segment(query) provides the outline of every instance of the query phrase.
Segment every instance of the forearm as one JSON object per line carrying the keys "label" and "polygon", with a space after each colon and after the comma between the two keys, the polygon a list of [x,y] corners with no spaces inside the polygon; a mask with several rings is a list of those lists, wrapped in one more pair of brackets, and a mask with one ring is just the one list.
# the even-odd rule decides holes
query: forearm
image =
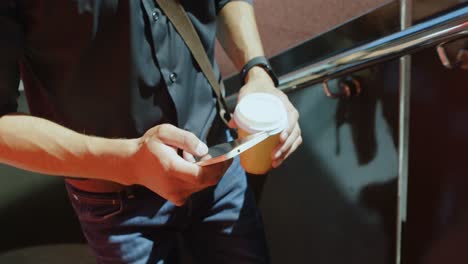
{"label": "forearm", "polygon": [[44,119],[26,115],[16,114],[11,114],[0,117],[0,162],[27,170],[46,174],[101,179],[122,182],[123,175],[109,173],[109,171],[117,171],[116,168],[126,168],[125,164],[133,151],[131,140],[108,139],[83,135]]}
{"label": "forearm", "polygon": [[264,54],[260,37],[258,31],[255,19],[253,6],[248,3],[240,1],[231,1],[219,12],[217,37],[229,57],[233,62],[239,71],[250,59],[259,56],[263,56]]}
{"label": "forearm", "polygon": [[[240,71],[245,64],[251,59],[258,56],[264,56],[264,52],[261,40],[259,34],[255,18],[254,10],[253,6],[248,3],[240,1],[234,1],[227,4],[220,12],[218,19],[218,26],[217,37],[229,57],[233,62],[238,70]],[[270,76],[260,67],[253,67],[247,74],[246,79],[247,83],[251,79],[261,79],[272,84]]]}
{"label": "forearm", "polygon": [[[221,10],[218,19],[218,38],[221,44],[230,58],[234,63],[239,71],[252,59],[258,56],[264,56],[262,45],[256,24],[253,8],[250,4],[239,1],[232,1],[225,5]],[[250,67],[243,81],[244,85],[240,89],[238,95],[238,100],[250,93],[261,92],[273,94],[279,98],[283,103],[286,109],[288,116],[288,126],[283,131],[280,136],[280,144],[272,154],[274,156],[273,167],[278,167],[302,142],[301,131],[298,122],[299,114],[286,95],[280,90],[275,87],[277,84],[275,76],[270,74],[265,68],[254,63],[255,67]]]}

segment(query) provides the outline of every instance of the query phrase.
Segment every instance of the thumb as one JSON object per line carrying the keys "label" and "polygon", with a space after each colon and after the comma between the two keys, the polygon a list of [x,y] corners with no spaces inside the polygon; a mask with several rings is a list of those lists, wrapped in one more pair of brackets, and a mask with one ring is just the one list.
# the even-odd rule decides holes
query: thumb
{"label": "thumb", "polygon": [[202,156],[208,154],[208,146],[199,139],[192,133],[169,124],[159,125],[157,132],[157,136],[159,140],[168,145],[181,149],[193,155],[198,156]]}

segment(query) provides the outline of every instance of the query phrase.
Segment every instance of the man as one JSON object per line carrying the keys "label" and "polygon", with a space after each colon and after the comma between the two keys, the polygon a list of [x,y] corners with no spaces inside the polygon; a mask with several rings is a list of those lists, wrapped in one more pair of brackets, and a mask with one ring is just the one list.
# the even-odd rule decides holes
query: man
{"label": "man", "polygon": [[[176,259],[176,238],[181,236],[199,263],[268,263],[268,258],[260,218],[250,190],[247,186],[244,172],[237,161],[202,167],[193,162],[194,158],[207,155],[207,144],[230,138],[217,115],[216,101],[210,86],[181,37],[156,3],[151,0],[2,0],[0,6],[0,159],[4,163],[35,172],[65,176],[72,204],[80,220],[83,231],[99,263],[173,263]],[[213,61],[216,27],[220,41],[239,69],[256,57],[263,55],[251,4],[245,1],[181,1],[219,77],[219,71]],[[273,153],[273,166],[277,168],[301,143],[298,114],[285,95],[275,88],[270,74],[259,64],[245,74],[245,85],[241,88],[240,96],[259,91],[275,94],[283,101],[289,112],[289,126],[281,136],[281,143]],[[23,79],[31,115],[15,113],[19,76]]]}

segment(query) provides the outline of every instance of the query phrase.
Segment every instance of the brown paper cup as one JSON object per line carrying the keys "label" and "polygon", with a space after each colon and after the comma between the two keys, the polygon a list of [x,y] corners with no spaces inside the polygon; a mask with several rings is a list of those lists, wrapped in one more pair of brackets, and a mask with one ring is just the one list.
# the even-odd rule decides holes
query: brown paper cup
{"label": "brown paper cup", "polygon": [[239,128],[238,133],[239,137],[242,138],[255,133],[263,131],[267,131],[270,135],[269,137],[252,148],[240,154],[241,165],[248,173],[255,174],[264,174],[272,169],[272,158],[273,150],[278,146],[280,142],[279,138],[281,133],[287,125],[287,114],[284,105],[276,96],[266,93],[253,93],[243,98],[236,107],[234,114],[234,119]]}

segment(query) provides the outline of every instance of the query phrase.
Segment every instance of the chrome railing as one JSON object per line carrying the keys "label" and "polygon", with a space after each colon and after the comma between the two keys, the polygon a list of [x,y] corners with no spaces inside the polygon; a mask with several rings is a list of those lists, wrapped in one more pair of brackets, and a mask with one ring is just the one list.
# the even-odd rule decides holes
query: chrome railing
{"label": "chrome railing", "polygon": [[[387,61],[411,54],[422,49],[448,42],[461,38],[468,35],[468,7],[463,7],[454,11],[413,26],[407,29],[341,53],[285,75],[280,78],[280,89],[287,93],[318,83],[323,82],[341,76]],[[234,101],[237,95],[233,94],[227,98],[227,101]]]}
{"label": "chrome railing", "polygon": [[285,76],[280,79],[280,89],[287,92],[317,83],[321,82],[380,63],[413,53],[428,47],[434,46],[460,38],[468,35],[468,6],[452,12],[411,27],[407,29],[372,42],[316,63],[305,68],[296,71]]}

